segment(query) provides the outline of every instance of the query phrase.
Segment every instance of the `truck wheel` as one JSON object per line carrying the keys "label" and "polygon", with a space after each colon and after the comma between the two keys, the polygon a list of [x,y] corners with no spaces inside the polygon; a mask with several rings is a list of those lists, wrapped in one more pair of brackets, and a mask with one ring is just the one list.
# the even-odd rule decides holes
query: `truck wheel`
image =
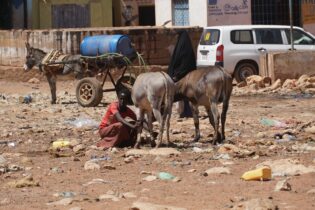
{"label": "truck wheel", "polygon": [[252,63],[242,63],[237,65],[234,75],[235,78],[238,83],[242,81],[245,81],[246,77],[253,75],[258,74],[258,70],[256,66]]}
{"label": "truck wheel", "polygon": [[86,78],[84,78],[79,81],[76,87],[76,94],[77,100],[80,105],[84,107],[92,107],[96,106],[101,102],[103,95],[103,91],[100,83],[96,78],[88,77]]}
{"label": "truck wheel", "polygon": [[128,96],[127,104],[129,105],[133,105],[133,102],[131,96],[131,91],[132,87],[135,82],[135,77],[133,75],[127,76],[129,75],[124,75],[124,76],[117,80],[116,85],[116,90],[117,94],[122,90],[124,90],[129,93]]}

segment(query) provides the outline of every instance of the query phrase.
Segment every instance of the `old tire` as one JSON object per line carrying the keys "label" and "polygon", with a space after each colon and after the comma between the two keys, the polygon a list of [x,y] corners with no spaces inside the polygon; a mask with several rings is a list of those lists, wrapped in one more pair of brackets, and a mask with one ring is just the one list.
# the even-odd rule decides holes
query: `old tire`
{"label": "old tire", "polygon": [[116,84],[116,88],[117,94],[121,91],[123,90],[127,92],[128,92],[128,98],[127,102],[129,105],[133,105],[133,102],[131,98],[131,89],[133,85],[135,82],[135,77],[132,75],[124,75],[124,76],[117,80]]}
{"label": "old tire", "polygon": [[255,64],[246,62],[248,63],[242,63],[238,64],[235,70],[234,76],[236,80],[238,83],[244,81],[245,81],[246,77],[253,75],[258,74],[258,70]]}
{"label": "old tire", "polygon": [[88,77],[86,78],[84,78],[79,81],[76,87],[76,94],[77,100],[80,105],[84,107],[93,107],[98,105],[101,101],[103,96],[103,92],[102,87],[100,83],[96,78]]}

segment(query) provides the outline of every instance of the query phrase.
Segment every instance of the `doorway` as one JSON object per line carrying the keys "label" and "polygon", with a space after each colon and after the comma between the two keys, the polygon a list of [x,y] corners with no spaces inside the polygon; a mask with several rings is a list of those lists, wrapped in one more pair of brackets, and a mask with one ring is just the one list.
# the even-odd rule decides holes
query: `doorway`
{"label": "doorway", "polygon": [[155,7],[153,6],[139,6],[138,11],[139,9],[139,25],[142,26],[155,26],[156,22],[155,17]]}
{"label": "doorway", "polygon": [[89,27],[90,25],[90,10],[89,5],[68,4],[62,4],[58,5],[52,5],[52,27],[55,28],[78,28]]}

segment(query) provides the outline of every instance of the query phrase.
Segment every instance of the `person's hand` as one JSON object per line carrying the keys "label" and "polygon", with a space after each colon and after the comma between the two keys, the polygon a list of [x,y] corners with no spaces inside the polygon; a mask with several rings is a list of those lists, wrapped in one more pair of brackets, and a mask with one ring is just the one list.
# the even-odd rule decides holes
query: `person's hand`
{"label": "person's hand", "polygon": [[141,121],[136,121],[134,125],[133,124],[133,129],[139,129],[141,125]]}
{"label": "person's hand", "polygon": [[137,128],[141,126],[141,121],[136,121],[135,126],[135,128]]}

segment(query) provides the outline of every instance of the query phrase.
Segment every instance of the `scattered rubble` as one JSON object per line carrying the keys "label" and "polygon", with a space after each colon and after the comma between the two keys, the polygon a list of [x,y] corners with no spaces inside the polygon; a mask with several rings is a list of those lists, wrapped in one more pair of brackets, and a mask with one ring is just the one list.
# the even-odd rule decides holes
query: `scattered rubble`
{"label": "scattered rubble", "polygon": [[315,76],[302,75],[299,79],[288,79],[283,82],[279,79],[272,83],[271,78],[267,77],[264,77],[256,75],[253,75],[246,78],[246,81],[240,82],[242,83],[237,84],[237,88],[234,87],[233,94],[237,95],[252,94],[274,93],[286,94],[293,93],[298,93],[315,94]]}

